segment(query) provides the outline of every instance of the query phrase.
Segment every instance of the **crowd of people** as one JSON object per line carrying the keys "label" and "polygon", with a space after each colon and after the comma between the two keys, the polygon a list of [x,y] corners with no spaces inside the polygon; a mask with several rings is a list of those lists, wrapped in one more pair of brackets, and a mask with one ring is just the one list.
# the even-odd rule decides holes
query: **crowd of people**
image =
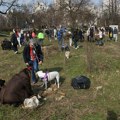
{"label": "crowd of people", "polygon": [[83,42],[85,39],[85,33],[87,38],[86,40],[89,42],[94,42],[97,44],[95,45],[103,46],[104,44],[105,38],[107,34],[109,38],[109,40],[114,40],[116,43],[118,40],[118,30],[115,26],[114,29],[110,27],[107,30],[103,27],[97,27],[93,26],[89,27],[85,32],[85,30],[76,28],[77,29],[68,29],[62,26],[63,27],[57,27],[59,28],[54,27],[42,29],[41,30],[37,32],[34,30],[28,31],[24,31],[21,29],[13,29],[13,33],[11,35],[11,41],[15,54],[19,53],[18,52],[18,45],[20,48],[23,44],[24,45],[23,56],[25,63],[27,66],[31,66],[32,68],[32,82],[35,83],[36,83],[37,79],[36,81],[35,72],[37,72],[39,69],[38,64],[42,64],[43,60],[43,53],[41,48],[46,37],[47,40],[51,42],[54,40],[57,40],[58,42],[58,48],[61,49],[61,47],[65,45],[65,39],[67,39],[70,47],[72,46],[73,48],[78,49],[79,47],[78,42]]}
{"label": "crowd of people", "polygon": [[[23,51],[23,59],[27,67],[11,78],[7,85],[2,88],[0,92],[0,102],[4,104],[6,103],[8,104],[12,104],[17,103],[15,104],[23,103],[25,99],[31,97],[32,94],[33,96],[33,90],[32,92],[31,84],[35,84],[37,82],[36,73],[40,70],[40,66],[38,65],[42,65],[44,58],[43,52],[42,51],[42,47],[45,39],[46,37],[49,42],[53,42],[51,41],[56,40],[58,41],[58,49],[60,49],[65,45],[65,41],[67,38],[70,47],[77,49],[79,48],[78,42],[83,42],[86,40],[88,41],[86,42],[96,43],[96,45],[103,46],[105,41],[105,37],[108,36],[108,40],[110,41],[114,40],[116,43],[118,40],[118,28],[114,27],[115,28],[110,27],[107,29],[103,27],[99,27],[91,26],[86,30],[75,28],[76,29],[71,29],[63,27],[59,27],[57,28],[55,27],[43,29],[37,32],[34,30],[29,31],[25,31],[21,29],[13,29],[13,31],[11,34],[11,43],[15,54],[19,53],[18,52],[18,47],[24,46]],[[87,39],[84,38],[88,37],[87,38]],[[4,81],[2,80],[0,80],[0,81]]]}
{"label": "crowd of people", "polygon": [[13,34],[11,36],[11,40],[13,47],[14,52],[17,53],[18,53],[18,49],[17,47],[19,44],[19,48],[20,47],[28,42],[29,42],[30,39],[38,39],[38,43],[42,46],[45,38],[49,41],[52,42],[53,40],[57,40],[58,42],[58,47],[61,48],[61,46],[65,44],[65,39],[67,38],[69,42],[69,46],[74,46],[75,49],[79,49],[78,42],[83,42],[85,39],[85,35],[86,33],[88,43],[89,42],[96,42],[96,45],[103,45],[104,43],[105,37],[107,36],[110,38],[107,40],[114,40],[116,43],[118,40],[118,30],[115,26],[114,28],[110,27],[107,29],[104,27],[100,27],[92,26],[87,29],[88,30],[82,29],[72,29],[68,28],[61,26],[63,27],[57,27],[59,28],[53,27],[47,28],[41,29],[41,30],[36,32],[36,30],[24,31],[21,29],[19,29],[13,30]]}

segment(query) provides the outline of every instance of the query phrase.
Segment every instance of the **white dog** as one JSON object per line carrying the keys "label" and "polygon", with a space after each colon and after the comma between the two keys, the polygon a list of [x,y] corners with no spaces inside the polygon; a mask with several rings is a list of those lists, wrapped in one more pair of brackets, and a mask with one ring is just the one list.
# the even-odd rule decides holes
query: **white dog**
{"label": "white dog", "polygon": [[65,56],[68,60],[70,56],[70,51],[65,51]]}
{"label": "white dog", "polygon": [[48,72],[44,73],[43,71],[39,71],[35,74],[39,76],[38,77],[42,79],[44,83],[45,87],[46,90],[47,88],[47,83],[52,80],[56,79],[55,81],[55,85],[57,81],[57,85],[59,89],[59,81],[60,77],[58,72],[56,71]]}
{"label": "white dog", "polygon": [[65,52],[65,56],[68,60],[69,59],[70,53],[70,49],[68,45],[62,45],[61,50]]}
{"label": "white dog", "polygon": [[39,101],[37,97],[36,96],[32,96],[34,97],[28,98],[25,99],[23,104],[24,104],[23,108],[28,108],[32,109],[38,107],[39,105]]}

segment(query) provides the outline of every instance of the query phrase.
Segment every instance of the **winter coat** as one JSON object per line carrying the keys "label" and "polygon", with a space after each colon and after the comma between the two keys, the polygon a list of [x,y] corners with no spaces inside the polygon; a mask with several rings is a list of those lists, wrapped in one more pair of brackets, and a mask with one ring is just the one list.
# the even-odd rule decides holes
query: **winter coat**
{"label": "winter coat", "polygon": [[13,43],[13,45],[18,45],[17,37],[15,33],[13,33],[11,37],[11,43]]}
{"label": "winter coat", "polygon": [[[25,63],[29,63],[31,61],[30,52],[30,46],[28,45],[27,44],[24,48],[23,52],[23,56]],[[34,50],[35,50],[37,56],[38,62],[41,61],[43,61],[43,53],[41,49],[41,46],[39,44],[35,44],[34,46]]]}

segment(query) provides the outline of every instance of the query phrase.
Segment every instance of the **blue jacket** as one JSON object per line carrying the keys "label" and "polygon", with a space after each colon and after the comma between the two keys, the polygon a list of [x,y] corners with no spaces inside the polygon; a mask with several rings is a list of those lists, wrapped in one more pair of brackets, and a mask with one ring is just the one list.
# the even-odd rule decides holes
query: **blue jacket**
{"label": "blue jacket", "polygon": [[60,41],[62,38],[63,34],[60,30],[58,31],[57,32],[57,39]]}

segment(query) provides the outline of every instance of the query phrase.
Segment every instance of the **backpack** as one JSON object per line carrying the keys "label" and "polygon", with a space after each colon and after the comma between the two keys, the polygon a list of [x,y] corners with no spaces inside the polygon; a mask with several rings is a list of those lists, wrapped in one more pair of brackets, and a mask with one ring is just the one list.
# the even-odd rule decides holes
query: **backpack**
{"label": "backpack", "polygon": [[12,48],[11,41],[10,41],[6,39],[4,40],[3,40],[1,44],[2,50],[11,50]]}
{"label": "backpack", "polygon": [[71,86],[75,89],[89,89],[90,87],[91,82],[90,79],[84,76],[78,76],[74,78],[73,78],[71,82]]}

